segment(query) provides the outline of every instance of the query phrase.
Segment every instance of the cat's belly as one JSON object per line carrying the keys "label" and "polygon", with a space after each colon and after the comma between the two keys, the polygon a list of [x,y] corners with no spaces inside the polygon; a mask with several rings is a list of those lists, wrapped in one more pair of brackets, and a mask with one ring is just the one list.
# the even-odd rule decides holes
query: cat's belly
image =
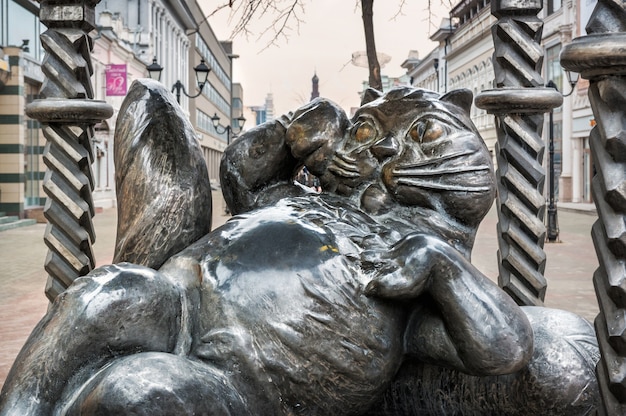
{"label": "cat's belly", "polygon": [[282,410],[312,414],[349,414],[365,409],[387,385],[397,370],[401,357],[401,337],[404,319],[401,308],[364,296],[363,291],[368,279],[360,268],[354,247],[341,232],[332,233],[302,219],[284,218],[274,212],[273,218],[246,220],[224,230],[219,238],[213,238],[211,250],[199,261],[203,272],[200,313],[194,336],[193,355],[252,383],[271,400],[276,400]]}

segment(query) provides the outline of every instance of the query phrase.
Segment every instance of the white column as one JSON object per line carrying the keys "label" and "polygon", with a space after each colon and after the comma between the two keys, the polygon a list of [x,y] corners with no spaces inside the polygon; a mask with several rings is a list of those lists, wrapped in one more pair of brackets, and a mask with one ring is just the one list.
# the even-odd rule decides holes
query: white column
{"label": "white column", "polygon": [[571,143],[572,141],[572,202],[578,203],[582,201],[581,191],[583,186],[582,181],[582,138],[572,138]]}
{"label": "white column", "polygon": [[106,149],[105,160],[106,165],[105,168],[105,181],[104,186],[106,190],[115,189],[115,172],[113,156],[114,154],[114,132],[109,130],[107,139],[104,144]]}
{"label": "white column", "polygon": [[166,58],[164,55],[164,44],[165,40],[164,35],[164,10],[161,8],[158,15],[158,42],[157,47],[159,59],[161,63],[161,66],[165,67],[163,75],[162,80],[165,84],[169,83],[171,68],[169,71],[166,66],[167,65]]}
{"label": "white column", "polygon": [[[572,150],[573,144],[572,137],[572,102],[573,96],[563,98],[562,115],[562,146],[561,167],[562,165],[561,177],[572,177]],[[564,80],[563,84],[565,89],[569,88],[568,81]],[[565,90],[565,94],[570,91]]]}
{"label": "white column", "polygon": [[148,5],[149,9],[147,27],[148,32],[150,37],[150,41],[149,41],[151,56],[148,56],[150,64],[154,55],[154,47],[155,43],[154,30],[155,5],[153,1],[149,1]]}
{"label": "white column", "polygon": [[[580,159],[574,159],[574,151],[575,141],[572,137],[573,103],[575,91],[572,94],[568,79],[564,72],[564,79],[562,84],[563,94],[571,94],[564,98],[562,110],[562,126],[561,165],[562,167],[560,183],[560,200],[564,200],[564,195],[563,178],[569,178],[570,180],[572,201],[574,201],[574,195],[575,189],[579,186],[574,179],[573,174],[574,167]],[[562,47],[567,44],[571,43],[575,17],[575,9],[572,2],[564,2],[563,7],[562,24],[559,28]]]}

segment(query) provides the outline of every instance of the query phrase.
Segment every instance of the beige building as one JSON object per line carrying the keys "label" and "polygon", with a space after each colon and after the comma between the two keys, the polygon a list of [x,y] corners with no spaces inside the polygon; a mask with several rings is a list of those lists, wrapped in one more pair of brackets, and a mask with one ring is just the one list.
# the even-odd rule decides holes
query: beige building
{"label": "beige building", "polygon": [[[92,63],[94,70],[92,81],[94,92],[94,99],[105,101],[112,106],[114,111],[112,117],[99,123],[95,127],[94,144],[94,162],[92,166],[94,181],[93,197],[95,206],[101,208],[110,208],[116,206],[114,154],[114,142],[113,137],[120,108],[127,90],[133,81],[146,76],[145,63],[133,50],[132,46],[126,40],[130,34],[120,18],[109,11],[105,11],[99,14],[98,26],[92,33],[94,41],[94,49],[92,53]],[[119,79],[121,84],[119,90],[113,90],[109,84],[115,79]],[[117,78],[112,78],[110,74],[112,68],[118,68]]]}
{"label": "beige building", "polygon": [[[457,3],[450,11],[450,18],[443,20],[440,27],[430,38],[440,44],[422,60],[410,53],[408,59],[402,64],[411,80],[412,85],[444,93],[453,89],[468,88],[476,95],[484,90],[493,88],[494,76],[492,57],[494,50],[491,29],[496,20],[491,14],[490,0],[464,0]],[[563,202],[591,202],[590,186],[593,168],[588,141],[589,132],[592,126],[593,118],[587,95],[587,82],[580,79],[571,95],[564,97],[563,105],[553,111],[554,119],[555,167],[558,175],[558,199]],[[571,42],[573,37],[584,35],[584,26],[595,4],[596,0],[546,0],[542,11],[539,15],[544,21],[542,43],[544,50],[543,76],[546,83],[552,79],[562,94],[567,95],[571,91],[565,72],[560,68],[559,55],[562,47]],[[492,153],[497,139],[494,117],[475,106],[472,111],[472,118]],[[543,134],[547,149],[549,126],[546,114]]]}
{"label": "beige building", "polygon": [[[204,14],[196,1],[168,0],[138,0],[142,7],[131,7],[126,0],[109,0],[99,4],[96,9],[99,22],[93,56],[97,73],[93,80],[97,84],[101,80],[101,85],[95,85],[96,90],[102,93],[100,99],[104,99],[114,107],[115,112],[112,118],[97,127],[97,146],[104,148],[94,166],[96,182],[103,184],[94,191],[94,200],[97,206],[115,206],[114,179],[114,169],[112,161],[112,148],[116,117],[124,96],[106,95],[106,69],[112,65],[126,64],[126,83],[129,88],[133,80],[149,76],[146,67],[155,60],[162,68],[160,81],[178,97],[181,106],[191,121],[202,149],[212,183],[217,186],[220,158],[232,134],[231,119],[240,115],[231,109],[235,89],[240,103],[243,96],[243,88],[232,83],[232,59],[236,59],[230,42],[220,42],[204,18]],[[207,81],[200,92],[194,69],[203,61],[210,70]],[[218,129],[214,127],[212,119],[219,116]]]}
{"label": "beige building", "polygon": [[37,98],[43,79],[40,63],[44,53],[38,36],[46,29],[39,24],[38,15],[39,5],[34,1],[0,0],[0,213],[17,216],[24,218],[34,209],[38,209],[45,204],[45,196],[42,186],[45,170],[42,156],[44,151],[45,142],[38,122],[27,117],[23,108]]}
{"label": "beige building", "polygon": [[[116,206],[113,157],[113,136],[116,118],[127,89],[134,80],[148,75],[146,67],[155,58],[163,68],[161,81],[169,90],[179,81],[189,95],[197,95],[198,91],[193,68],[203,59],[211,70],[205,87],[197,98],[191,99],[181,92],[180,104],[188,114],[204,153],[212,181],[216,182],[221,154],[233,132],[238,132],[238,128],[230,130],[231,122],[242,114],[243,88],[232,83],[232,44],[218,41],[196,1],[170,0],[109,0],[97,4],[95,12],[96,28],[91,34],[95,41],[92,55],[94,99],[107,101],[114,109],[113,117],[95,126],[94,148],[95,160],[93,165],[94,189],[93,196],[96,207]],[[38,38],[46,29],[38,20],[39,4],[34,0],[0,0],[0,134],[0,213],[26,217],[30,211],[40,211],[47,201],[42,186],[46,169],[42,157],[46,143],[38,122],[27,117],[24,110],[26,105],[37,98],[43,81],[41,66],[44,53]],[[220,117],[218,129],[213,128],[212,117]]]}

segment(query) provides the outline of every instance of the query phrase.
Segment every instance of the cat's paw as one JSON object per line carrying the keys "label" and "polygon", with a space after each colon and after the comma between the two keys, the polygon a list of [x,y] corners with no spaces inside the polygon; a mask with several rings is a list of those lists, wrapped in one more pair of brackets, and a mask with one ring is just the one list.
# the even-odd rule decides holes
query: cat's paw
{"label": "cat's paw", "polygon": [[376,297],[392,299],[414,299],[421,295],[427,287],[430,275],[426,273],[408,274],[403,270],[397,270],[381,276],[378,276],[369,281],[364,290],[365,295],[369,297]]}

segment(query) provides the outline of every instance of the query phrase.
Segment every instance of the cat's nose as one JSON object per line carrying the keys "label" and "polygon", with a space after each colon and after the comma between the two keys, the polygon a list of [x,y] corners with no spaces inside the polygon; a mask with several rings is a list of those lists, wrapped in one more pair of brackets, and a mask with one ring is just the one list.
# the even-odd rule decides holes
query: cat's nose
{"label": "cat's nose", "polygon": [[381,162],[385,159],[397,154],[398,147],[396,141],[393,137],[388,136],[374,144],[371,148],[371,152],[378,161]]}

